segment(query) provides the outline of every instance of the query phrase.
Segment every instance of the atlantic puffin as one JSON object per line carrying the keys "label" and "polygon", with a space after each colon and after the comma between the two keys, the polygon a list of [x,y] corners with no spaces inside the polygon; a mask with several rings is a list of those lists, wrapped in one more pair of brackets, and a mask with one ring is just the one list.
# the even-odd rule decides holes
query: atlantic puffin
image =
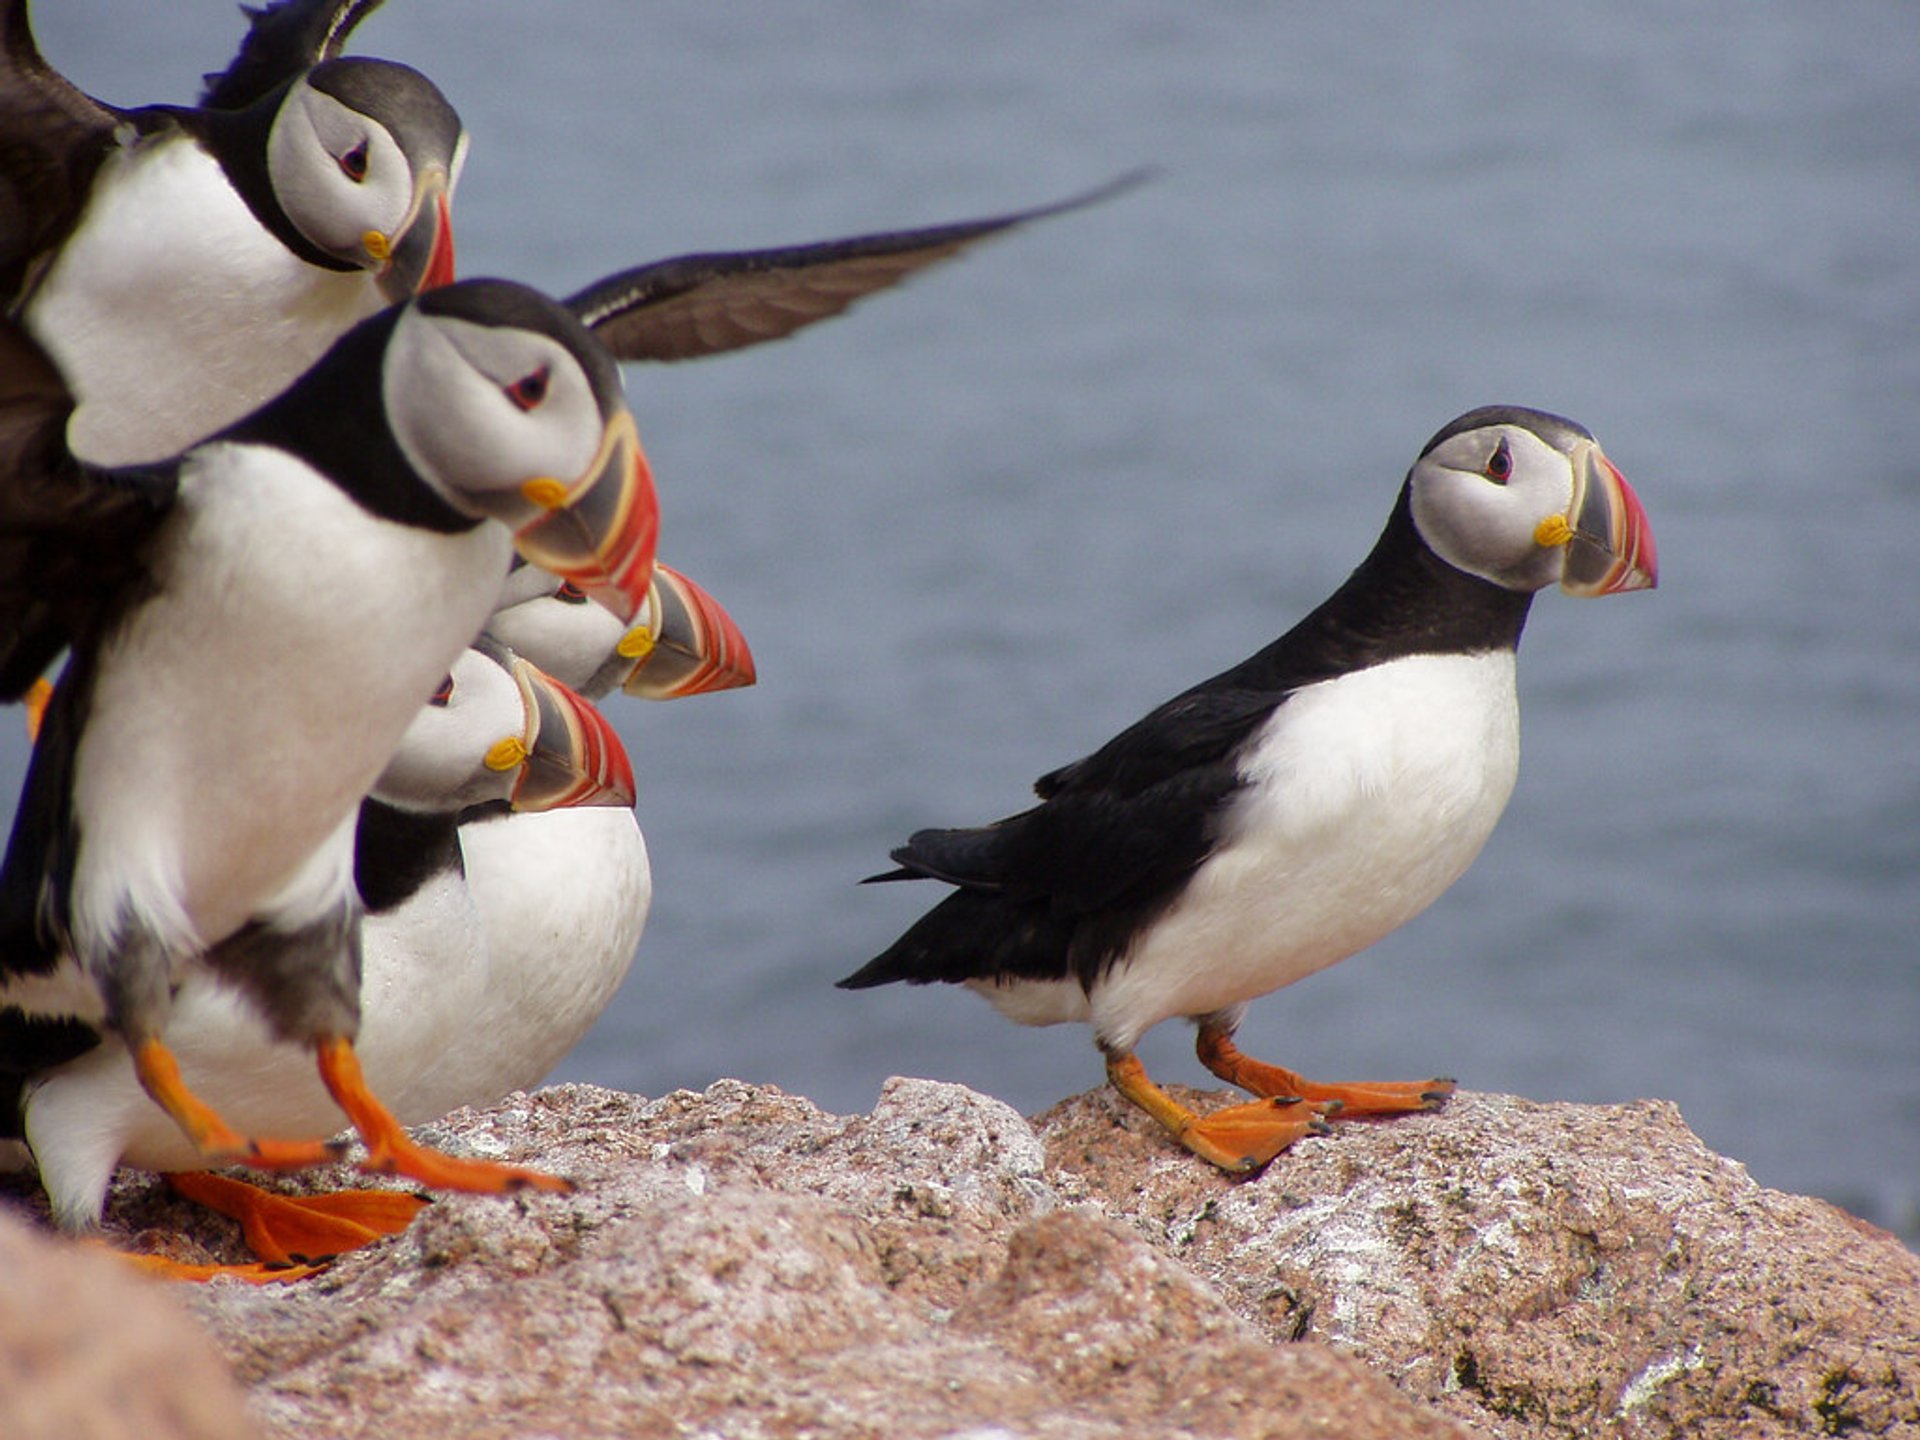
{"label": "atlantic puffin", "polygon": [[[838,984],[851,990],[895,982],[964,984],[1021,1024],[1091,1023],[1111,1084],[1193,1153],[1232,1173],[1256,1170],[1328,1117],[1428,1109],[1444,1100],[1452,1081],[1325,1086],[1241,1054],[1232,1039],[1250,1001],[1361,951],[1421,913],[1464,872],[1493,830],[1514,785],[1519,755],[1515,652],[1534,592],[1554,583],[1581,597],[1653,587],[1657,571],[1653,536],[1638,498],[1586,428],[1542,411],[1500,406],[1472,410],[1443,427],[1418,454],[1374,550],[1331,597],[1267,648],[1166,702],[1093,753],[1038,780],[1039,805],[983,828],[921,830],[891,854],[898,867],[872,880],[932,878],[957,887],[882,954]],[[1141,1034],[1176,1015],[1197,1023],[1197,1056],[1212,1073],[1262,1098],[1199,1115],[1150,1080],[1134,1052]]]}
{"label": "atlantic puffin", "polygon": [[121,465],[164,459],[266,401],[294,380],[354,323],[416,291],[453,279],[454,251],[449,206],[467,144],[457,113],[426,77],[398,63],[337,54],[367,4],[297,0],[255,14],[248,41],[227,71],[212,77],[199,105],[117,108],[88,97],[44,63],[29,28],[25,0],[6,0],[0,11],[0,201],[20,220],[0,237],[0,299],[53,356],[80,402],[70,434],[73,453],[94,464]]}
{"label": "atlantic puffin", "polygon": [[487,623],[487,634],[588,698],[598,700],[617,690],[640,698],[662,700],[754,685],[757,675],[751,651],[741,629],[716,598],[691,578],[657,561],[648,595],[627,625],[591,603],[579,588],[534,566],[515,566]]}
{"label": "atlantic puffin", "polygon": [[298,1165],[329,1157],[326,1145],[247,1137],[194,1094],[166,1043],[170,994],[186,974],[207,973],[242,994],[281,1039],[313,1050],[325,1085],[368,1145],[367,1166],[455,1189],[564,1184],[530,1170],[453,1160],[413,1144],[367,1088],[356,1057],[361,910],[352,875],[358,805],[453,660],[481,629],[516,548],[626,618],[650,583],[659,508],[615,362],[562,306],[521,285],[481,280],[428,291],[353,328],[294,386],[266,406],[163,465],[102,470],[75,461],[62,442],[70,402],[48,360],[17,327],[0,328],[0,698],[18,698],[63,645],[73,652],[46,710],[0,876],[0,1003],[39,1023],[14,1036],[6,1069],[34,1074],[73,1042],[73,1024],[110,1027],[131,1053],[142,1085],[185,1131],[206,1164]]}
{"label": "atlantic puffin", "polygon": [[[527,1000],[524,970],[587,971],[617,983],[631,955],[533,946],[498,918],[514,904],[511,894],[480,904],[463,861],[461,835],[468,824],[507,835],[534,817],[568,807],[603,808],[632,828],[634,774],[617,735],[589,702],[502,647],[484,641],[464,653],[410,725],[358,814],[353,871],[364,906],[358,1052],[369,1084],[406,1126],[426,1122],[462,1105],[488,1103],[545,1075],[556,1029],[571,1043],[585,1026],[575,1008],[502,1003],[501,990]],[[125,1045],[89,1026],[92,1048],[39,1074],[7,1076],[0,1100],[0,1133],[24,1140],[62,1228],[82,1230],[97,1224],[108,1181],[117,1165],[189,1173],[203,1163],[194,1145],[142,1089]],[[167,1042],[203,1100],[247,1132],[326,1137],[342,1128],[343,1115],[299,1050],[281,1043],[259,1010],[209,971],[185,973],[172,996]],[[277,1265],[336,1254],[341,1241],[316,1241],[307,1209],[197,1177],[179,1182],[189,1193],[228,1197],[218,1207],[264,1229],[274,1240],[261,1259]],[[585,886],[560,886],[551,904],[599,909],[606,900]],[[337,1196],[329,1196],[325,1226],[369,1225]],[[386,1192],[365,1192],[376,1214],[397,1202]],[[614,899],[645,917],[645,901],[625,892]]]}

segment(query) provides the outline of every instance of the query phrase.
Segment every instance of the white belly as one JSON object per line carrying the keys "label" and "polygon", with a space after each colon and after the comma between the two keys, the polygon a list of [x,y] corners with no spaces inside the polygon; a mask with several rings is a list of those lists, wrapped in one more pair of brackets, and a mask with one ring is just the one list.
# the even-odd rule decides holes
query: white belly
{"label": "white belly", "polygon": [[158,590],[108,638],[76,763],[73,802],[81,836],[72,907],[76,943],[93,954],[111,946],[122,913],[139,914],[181,949],[211,945],[239,927],[290,882],[330,833],[350,817],[422,702],[477,631],[505,570],[511,540],[494,524],[446,536],[374,519],[304,466],[284,456],[234,473],[241,447],[214,446],[182,476],[181,496],[154,559]]}
{"label": "white belly", "polygon": [[386,304],[367,271],[330,271],[299,259],[260,225],[210,155],[188,140],[169,136],[133,152],[116,149],[101,167],[83,219],[24,311],[27,327],[52,355],[80,403],[68,427],[73,453],[96,464],[122,465],[170,457],[281,392],[356,322]]}
{"label": "white belly", "polygon": [[1278,710],[1242,770],[1248,785],[1234,801],[1228,836],[1174,904],[1084,996],[1071,981],[975,987],[1011,1017],[1031,1024],[1090,1018],[1102,1042],[1125,1050],[1164,1018],[1226,1011],[1352,955],[1406,923],[1441,895],[1478,854],[1507,802],[1518,770],[1518,723],[1512,652],[1481,655],[1415,657],[1386,664],[1299,691]]}

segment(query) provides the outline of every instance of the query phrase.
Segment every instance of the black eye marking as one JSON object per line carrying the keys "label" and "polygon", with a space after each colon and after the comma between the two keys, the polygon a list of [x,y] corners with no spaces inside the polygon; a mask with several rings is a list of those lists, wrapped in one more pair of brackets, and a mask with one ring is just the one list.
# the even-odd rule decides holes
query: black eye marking
{"label": "black eye marking", "polygon": [[565,603],[572,604],[583,604],[587,602],[589,596],[571,581],[564,581],[555,593],[555,598]]}
{"label": "black eye marking", "polygon": [[543,402],[547,395],[549,387],[550,368],[544,365],[505,388],[506,396],[522,411],[531,411]]}
{"label": "black eye marking", "polygon": [[343,173],[353,182],[360,183],[366,178],[369,168],[369,149],[367,141],[363,140],[339,157],[338,162]]}
{"label": "black eye marking", "polygon": [[454,691],[454,683],[453,678],[449,673],[442,681],[427,703],[432,706],[442,708],[446,707],[451,701]]}
{"label": "black eye marking", "polygon": [[1504,437],[1486,463],[1485,472],[1487,478],[1498,484],[1505,485],[1511,477],[1513,464],[1508,441]]}

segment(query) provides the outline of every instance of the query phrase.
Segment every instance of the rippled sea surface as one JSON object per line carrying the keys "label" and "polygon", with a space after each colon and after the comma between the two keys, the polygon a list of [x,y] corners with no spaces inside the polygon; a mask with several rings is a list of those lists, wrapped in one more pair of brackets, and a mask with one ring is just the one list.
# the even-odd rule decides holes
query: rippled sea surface
{"label": "rippled sea surface", "polygon": [[[1497,400],[1561,411],[1592,427],[1645,501],[1661,547],[1661,590],[1593,604],[1543,595],[1522,648],[1523,776],[1501,828],[1472,871],[1429,913],[1366,954],[1254,1006],[1246,1048],[1328,1079],[1457,1075],[1468,1087],[1587,1102],[1662,1096],[1765,1184],[1825,1195],[1911,1236],[1920,1231],[1920,375],[1920,12],[1912,6],[1181,4],[740,7],[685,0],[551,0],[542,6],[391,0],[352,48],[411,62],[438,80],[474,133],[457,212],[460,267],[566,290],[638,260],[961,218],[1058,198],[1145,163],[1158,178],[1101,207],[1041,224],[794,340],[737,357],[627,374],[667,510],[662,555],[710,586],[748,632],[763,676],[757,690],[670,706],[612,705],[635,759],[659,896],[635,970],[614,1007],[559,1073],[653,1094],[734,1074],[855,1110],[894,1072],[965,1081],[1032,1112],[1101,1078],[1084,1029],[1018,1030],[965,992],[831,989],[935,898],[933,886],[855,887],[913,827],[982,821],[1022,807],[1031,777],[1087,751],[1153,704],[1265,643],[1331,590],[1368,548],[1424,438],[1460,410]],[[230,56],[241,26],[228,0],[36,0],[36,22],[52,61],[109,101],[186,100]],[[1163,1026],[1142,1053],[1162,1079],[1200,1082],[1184,1026]]]}

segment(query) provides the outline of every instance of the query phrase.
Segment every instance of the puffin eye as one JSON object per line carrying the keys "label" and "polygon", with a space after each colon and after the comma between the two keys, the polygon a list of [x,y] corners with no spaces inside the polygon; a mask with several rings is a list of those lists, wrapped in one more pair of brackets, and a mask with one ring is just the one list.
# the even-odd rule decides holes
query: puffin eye
{"label": "puffin eye", "polygon": [[1500,485],[1505,485],[1511,477],[1513,466],[1508,442],[1504,437],[1486,463],[1484,472],[1487,478]]}
{"label": "puffin eye", "polygon": [[550,370],[544,365],[505,388],[505,395],[523,412],[533,410],[544,401],[548,392]]}
{"label": "puffin eye", "polygon": [[565,603],[572,604],[582,604],[587,602],[589,596],[571,581],[563,581],[555,594],[555,598]]}
{"label": "puffin eye", "polygon": [[449,673],[442,681],[427,703],[431,706],[443,708],[450,704],[454,691],[454,683],[453,678]]}
{"label": "puffin eye", "polygon": [[365,181],[369,168],[369,149],[367,141],[363,140],[338,158],[338,164],[347,178],[357,184]]}

